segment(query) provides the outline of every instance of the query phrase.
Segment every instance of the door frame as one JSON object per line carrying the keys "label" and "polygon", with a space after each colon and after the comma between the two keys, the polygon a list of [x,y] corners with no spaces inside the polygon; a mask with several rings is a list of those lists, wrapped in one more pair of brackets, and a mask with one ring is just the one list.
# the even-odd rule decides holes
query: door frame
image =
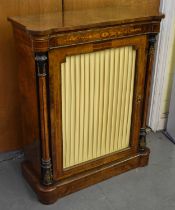
{"label": "door frame", "polygon": [[174,35],[173,30],[174,30],[173,26],[175,22],[175,1],[173,0],[161,0],[160,10],[164,15],[165,13],[165,19],[162,20],[161,25],[160,33],[158,37],[158,42],[156,48],[155,60],[153,74],[150,99],[148,119],[148,126],[154,131],[162,130],[165,128],[168,116],[165,113],[162,117],[161,111],[161,107],[163,98],[163,94],[162,90],[164,89],[167,70],[168,60],[172,52],[171,49],[171,45]]}

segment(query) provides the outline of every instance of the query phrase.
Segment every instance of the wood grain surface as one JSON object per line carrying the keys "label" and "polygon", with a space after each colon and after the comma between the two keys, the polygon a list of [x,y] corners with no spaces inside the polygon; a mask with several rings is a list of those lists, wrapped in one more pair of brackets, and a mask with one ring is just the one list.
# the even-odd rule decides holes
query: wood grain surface
{"label": "wood grain surface", "polygon": [[[0,152],[8,151],[18,149],[22,147],[21,122],[20,114],[19,101],[17,71],[17,65],[18,65],[12,33],[12,29],[10,25],[7,21],[7,16],[23,16],[37,14],[43,14],[53,12],[62,11],[62,2],[65,10],[89,9],[93,9],[99,7],[115,6],[119,8],[123,5],[127,9],[133,8],[139,6],[144,9],[145,13],[149,12],[158,13],[160,0],[145,0],[147,1],[139,0],[97,0],[55,0],[40,0],[36,1],[32,0],[1,0],[0,7],[0,44],[1,48],[0,53],[0,74],[1,72],[0,81],[0,147]],[[83,15],[84,19],[79,18],[79,23],[85,19],[87,15]],[[70,19],[67,15],[66,23]],[[120,14],[120,9],[118,9],[118,14]],[[136,14],[141,11],[137,10]],[[87,16],[91,19],[93,17]],[[72,21],[71,24],[75,24]],[[117,16],[117,12],[115,11],[115,12]]]}
{"label": "wood grain surface", "polygon": [[22,146],[21,123],[20,114],[18,89],[17,68],[18,64],[16,54],[13,37],[12,28],[10,24],[7,20],[7,16],[21,16],[41,13],[54,12],[61,10],[61,0],[40,0],[36,1],[32,0],[1,0],[0,5],[0,44],[1,48],[0,53],[0,106],[0,152],[10,151],[11,150],[20,149]]}
{"label": "wood grain surface", "polygon": [[140,5],[145,9],[149,7],[152,10],[157,10],[158,12],[159,8],[160,0],[82,0],[65,0],[62,2],[64,2],[63,6],[64,10],[77,10],[86,9],[103,7],[114,6],[127,6],[131,7],[132,6],[136,6]]}
{"label": "wood grain surface", "polygon": [[[21,110],[23,114],[23,127],[26,151],[25,149],[26,160],[22,166],[22,172],[26,179],[36,192],[40,201],[46,204],[53,203],[58,198],[79,190],[96,183],[134,168],[147,165],[149,156],[149,149],[146,148],[145,144],[141,145],[141,139],[145,140],[145,128],[141,127],[146,119],[147,105],[147,100],[149,91],[151,70],[153,58],[153,37],[159,32],[160,22],[163,17],[151,3],[145,6],[150,1],[146,1],[142,4],[126,5],[126,1],[122,1],[124,6],[107,7],[102,9],[96,8],[90,8],[86,10],[67,11],[52,13],[45,15],[11,18],[13,25],[15,40],[19,57],[19,80],[21,96]],[[136,53],[135,66],[135,72],[133,76],[134,85],[129,144],[124,150],[107,154],[103,152],[105,147],[101,147],[102,154],[97,158],[82,162],[79,164],[64,168],[63,163],[64,150],[63,137],[64,133],[62,125],[64,112],[63,110],[61,93],[63,82],[61,79],[61,64],[66,61],[66,57],[75,55],[93,53],[108,49],[126,47],[131,45]],[[109,74],[105,71],[104,93],[105,97],[103,110],[106,110],[108,98],[107,80]],[[71,109],[71,120],[66,120],[73,125],[74,119],[74,110],[75,104]],[[120,125],[116,123],[115,128],[119,126],[119,132],[116,136],[121,137],[121,113],[120,116]],[[106,113],[102,119],[105,128],[107,126],[106,121],[107,117]],[[89,119],[87,106],[84,106],[87,113],[83,119]],[[84,126],[84,139],[87,134],[88,126]],[[101,145],[103,145],[106,134],[102,133],[102,138]],[[74,102],[74,94],[71,90],[71,103]],[[124,83],[121,87],[119,84],[120,94],[124,89]],[[74,129],[71,125],[71,138],[72,139]],[[35,59],[37,62],[37,72],[35,72]],[[71,78],[66,80],[73,85]],[[75,145],[71,139],[71,148]],[[89,90],[89,85],[87,85],[85,90]],[[84,151],[88,148],[86,142]],[[39,76],[38,82],[36,87],[36,80]],[[116,72],[121,72],[118,67]],[[39,103],[37,108],[37,97]],[[84,99],[85,103],[89,101]],[[49,58],[49,62],[45,61]]]}
{"label": "wood grain surface", "polygon": [[60,32],[64,31],[79,30],[93,28],[101,27],[105,26],[106,27],[110,25],[119,25],[144,21],[157,20],[161,20],[162,16],[158,11],[150,6],[145,8],[140,5],[130,6],[123,6],[119,6],[102,8],[87,9],[81,10],[69,11],[59,12],[41,15],[36,15],[20,17],[9,17],[9,20],[30,32],[30,33],[39,35],[41,34],[46,35]]}

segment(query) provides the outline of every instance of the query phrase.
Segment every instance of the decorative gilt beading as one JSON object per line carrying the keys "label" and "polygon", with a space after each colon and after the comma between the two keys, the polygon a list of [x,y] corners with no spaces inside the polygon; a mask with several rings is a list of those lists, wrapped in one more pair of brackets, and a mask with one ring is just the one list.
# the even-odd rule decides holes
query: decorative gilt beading
{"label": "decorative gilt beading", "polygon": [[50,156],[50,146],[49,137],[50,139],[49,130],[49,119],[48,98],[48,59],[47,54],[43,53],[37,53],[35,57],[36,65],[37,82],[38,100],[39,116],[39,120],[40,126],[39,124],[40,132],[41,153],[41,181],[43,185],[51,185],[53,182],[52,164]]}

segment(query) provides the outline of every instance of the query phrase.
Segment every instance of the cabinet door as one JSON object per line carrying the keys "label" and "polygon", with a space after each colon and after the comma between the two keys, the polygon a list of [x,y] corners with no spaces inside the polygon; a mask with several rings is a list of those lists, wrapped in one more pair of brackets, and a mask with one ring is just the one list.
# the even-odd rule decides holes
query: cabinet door
{"label": "cabinet door", "polygon": [[54,49],[49,52],[50,97],[51,129],[52,151],[54,179],[58,180],[84,171],[91,170],[96,167],[100,167],[111,162],[123,159],[137,153],[138,149],[138,143],[142,112],[144,91],[147,39],[146,35],[127,38],[67,47]]}

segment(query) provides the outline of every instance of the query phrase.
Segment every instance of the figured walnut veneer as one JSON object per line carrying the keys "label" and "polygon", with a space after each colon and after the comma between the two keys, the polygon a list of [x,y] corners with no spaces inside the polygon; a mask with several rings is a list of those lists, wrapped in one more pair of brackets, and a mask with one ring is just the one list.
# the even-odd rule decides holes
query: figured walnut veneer
{"label": "figured walnut veneer", "polygon": [[22,165],[23,174],[37,194],[41,202],[49,204],[55,202],[58,198],[134,168],[147,165],[149,156],[149,150],[146,146],[146,123],[151,77],[151,70],[153,65],[155,36],[159,32],[160,22],[163,16],[153,9],[137,6],[128,8],[124,6],[115,8],[91,9],[84,11],[68,11],[61,13],[33,16],[8,18],[12,22],[19,58],[19,82],[22,102],[21,107],[23,115],[23,132],[26,143],[25,153],[26,159]]}

